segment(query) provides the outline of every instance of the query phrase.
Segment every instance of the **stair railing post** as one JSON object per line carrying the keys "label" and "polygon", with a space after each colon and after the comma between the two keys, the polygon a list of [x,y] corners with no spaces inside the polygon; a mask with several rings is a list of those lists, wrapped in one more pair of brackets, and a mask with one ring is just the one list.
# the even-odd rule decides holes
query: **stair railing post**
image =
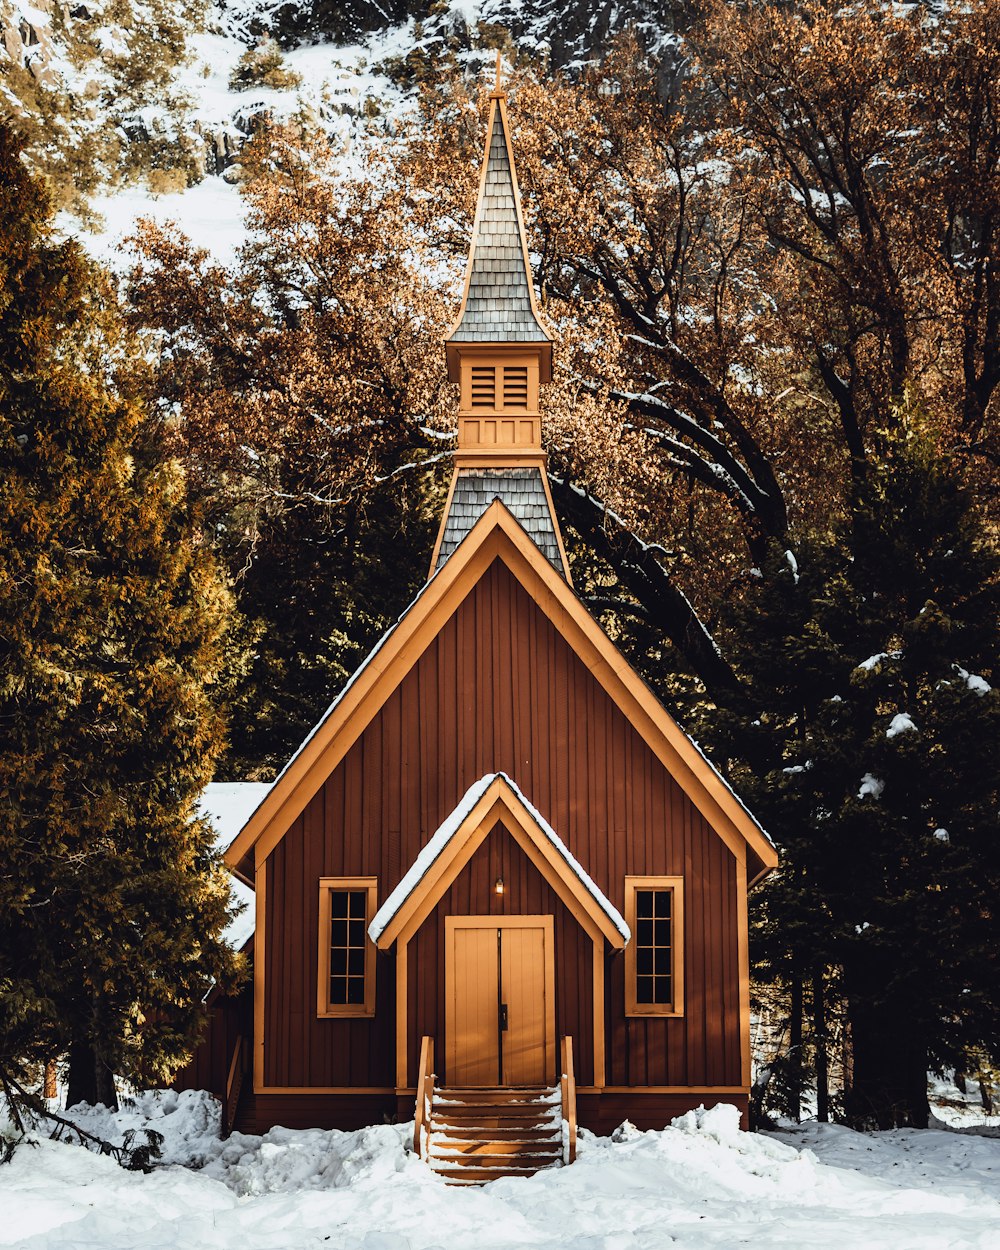
{"label": "stair railing post", "polygon": [[576,1158],[577,1130],[576,1095],[572,1037],[564,1036],[561,1040],[561,1075],[560,1079],[561,1115],[563,1126],[563,1159],[565,1164],[571,1164]]}
{"label": "stair railing post", "polygon": [[421,1041],[421,1045],[418,1075],[415,1093],[415,1119],[413,1143],[414,1152],[422,1159],[426,1159],[428,1153],[429,1125],[433,1087],[433,1057],[434,1045],[433,1038],[424,1035]]}

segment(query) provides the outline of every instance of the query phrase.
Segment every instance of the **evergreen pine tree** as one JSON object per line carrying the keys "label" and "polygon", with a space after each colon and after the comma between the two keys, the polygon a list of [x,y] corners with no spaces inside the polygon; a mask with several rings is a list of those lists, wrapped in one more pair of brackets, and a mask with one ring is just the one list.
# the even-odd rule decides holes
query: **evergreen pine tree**
{"label": "evergreen pine tree", "polygon": [[223,744],[222,725],[209,697],[231,609],[230,595],[187,503],[182,471],[159,452],[145,413],[128,386],[141,366],[121,328],[108,287],[75,245],[51,240],[44,192],[26,172],[13,133],[0,129],[0,725],[0,1071],[24,1077],[32,1062],[64,1052],[70,1055],[70,1100],[114,1101],[113,1073],[141,1081],[162,1078],[187,1057],[201,1021],[202,1001],[212,979],[236,973],[236,960],[220,938],[228,913],[228,887],[206,823],[194,818],[194,806]]}
{"label": "evergreen pine tree", "polygon": [[856,495],[850,522],[837,533],[800,546],[798,565],[777,551],[754,604],[741,623],[742,665],[750,675],[760,713],[754,726],[726,722],[718,744],[741,761],[736,771],[748,797],[781,844],[783,866],[764,894],[757,949],[766,975],[811,984],[831,967],[839,971],[851,1033],[853,1068],[845,1095],[847,1116],[856,1124],[927,1124],[926,1071],[962,1062],[979,1045],[995,1056],[1000,1022],[1000,842],[995,834],[1000,795],[1000,696],[994,688],[1000,657],[1000,564],[957,473],[913,420],[898,435],[888,436]]}

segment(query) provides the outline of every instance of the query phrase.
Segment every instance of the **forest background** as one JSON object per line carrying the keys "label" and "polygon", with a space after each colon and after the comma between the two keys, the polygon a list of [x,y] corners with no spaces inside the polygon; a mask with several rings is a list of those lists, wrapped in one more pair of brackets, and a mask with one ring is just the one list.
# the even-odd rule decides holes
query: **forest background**
{"label": "forest background", "polygon": [[[121,765],[162,775],[173,855],[183,846],[193,875],[167,889],[190,918],[192,880],[206,881],[195,918],[214,939],[225,921],[216,864],[189,814],[207,779],[270,780],[424,579],[449,474],[454,400],[438,345],[453,313],[469,236],[494,50],[501,49],[534,268],[544,314],[557,335],[556,375],[543,400],[550,475],[578,591],[660,697],[710,754],[781,848],[783,868],[757,893],[752,914],[761,1050],[755,1113],[842,1115],[855,1124],[926,1124],[928,1068],[976,1076],[989,1102],[1000,1062],[1000,764],[998,492],[1000,461],[1000,8],[994,0],[896,7],[804,0],[779,7],[711,2],[624,10],[617,30],[582,6],[537,3],[464,23],[447,3],[388,15],[411,23],[412,45],[384,68],[407,105],[372,121],[365,144],[345,160],[316,111],[258,115],[228,167],[247,205],[248,240],[225,265],[173,228],[146,222],[136,232],[127,271],[110,280],[50,232],[40,198],[71,207],[94,170],[141,157],[149,182],[203,175],[190,144],[106,127],[85,151],[62,126],[74,103],[23,67],[3,66],[11,116],[3,250],[7,471],[26,480],[49,465],[55,513],[78,518],[50,458],[74,417],[74,464],[104,463],[111,435],[51,400],[51,372],[73,335],[90,353],[76,365],[103,386],[97,409],[119,411],[112,444],[143,471],[130,489],[171,522],[159,535],[190,633],[179,698],[200,726],[190,759],[147,739],[148,758]],[[159,1004],[184,1000],[173,1025],[147,1044],[134,1022],[155,1010],[147,989],[106,990],[109,954],[72,973],[96,988],[84,1004],[66,995],[66,943],[1,984],[19,1022],[0,1049],[11,1074],[58,1048],[118,1038],[96,1063],[149,1081],[177,1065],[197,1032],[197,993],[175,975],[198,944],[194,922],[160,958]],[[295,86],[282,49],[308,38],[353,38],[382,19],[363,7],[328,4],[251,13],[239,73],[247,83]],[[137,99],[155,99],[183,48],[183,28],[155,5],[134,55],[115,71]],[[50,786],[24,787],[25,761],[54,756],[38,734],[2,762],[18,816],[0,832],[21,855],[27,829],[51,828]],[[18,727],[31,717],[24,654],[5,650],[5,712]],[[74,741],[80,781],[107,772],[106,736]],[[49,342],[26,307],[25,267],[43,275]],[[117,869],[136,860],[136,831],[148,810],[118,820]],[[29,489],[7,510],[8,536],[33,527],[39,502]],[[15,950],[32,950],[31,888],[16,896]],[[239,975],[224,950],[206,941],[197,975]],[[103,851],[110,816],[96,804],[86,862]],[[120,927],[137,902],[122,896],[94,933]],[[49,683],[54,722],[67,722],[65,683]],[[76,555],[67,577],[93,581],[97,565]],[[173,664],[171,629],[160,620],[152,632]],[[66,930],[96,899],[77,890]],[[24,436],[44,408],[50,439]],[[94,704],[76,698],[71,714],[90,726]],[[147,483],[175,473],[154,506]],[[152,700],[144,727],[162,724],[162,704]],[[37,378],[30,401],[11,379]],[[4,612],[25,621],[16,594]]]}

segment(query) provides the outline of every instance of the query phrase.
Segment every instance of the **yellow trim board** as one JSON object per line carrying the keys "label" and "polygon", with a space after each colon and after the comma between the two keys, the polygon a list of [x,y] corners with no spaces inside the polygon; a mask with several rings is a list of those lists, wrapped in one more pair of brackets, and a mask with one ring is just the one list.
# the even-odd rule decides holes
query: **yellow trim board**
{"label": "yellow trim board", "polygon": [[394,1087],[342,1086],[269,1086],[254,1090],[255,1094],[264,1095],[355,1095],[359,1096],[372,1095],[395,1095],[399,1092]]}
{"label": "yellow trim board", "polygon": [[264,1085],[264,1043],[266,928],[266,885],[267,867],[266,862],[259,865],[255,873],[255,932],[253,974],[253,1088],[257,1093]]}
{"label": "yellow trim board", "polygon": [[577,1086],[577,1095],[596,1095],[619,1094],[642,1095],[676,1094],[701,1095],[709,1094],[722,1095],[738,1095],[749,1096],[749,1087],[735,1086],[606,1086]]}
{"label": "yellow trim board", "polygon": [[585,665],[737,859],[744,864],[748,844],[768,870],[777,866],[778,854],[768,838],[712,766],[622,656],[570,586],[551,565],[508,510],[498,499],[489,506],[472,530],[355,677],[353,682],[299,751],[226,852],[226,863],[236,869],[253,849],[258,864],[270,853],[495,559],[501,560]]}

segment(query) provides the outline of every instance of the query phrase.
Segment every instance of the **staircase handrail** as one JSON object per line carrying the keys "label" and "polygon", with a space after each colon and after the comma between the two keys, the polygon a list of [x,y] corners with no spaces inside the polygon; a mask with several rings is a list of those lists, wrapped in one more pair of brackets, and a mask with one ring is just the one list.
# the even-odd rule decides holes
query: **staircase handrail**
{"label": "staircase handrail", "polygon": [[223,1133],[227,1137],[232,1129],[235,1119],[244,1077],[244,1040],[242,1035],[237,1035],[227,1073],[225,1096],[222,1109]]}
{"label": "staircase handrail", "polygon": [[561,1074],[560,1085],[562,1118],[564,1126],[564,1163],[569,1164],[575,1161],[577,1145],[577,1124],[576,1087],[573,1058],[573,1040],[571,1036],[564,1036],[561,1040]]}
{"label": "staircase handrail", "polygon": [[428,1156],[435,1076],[434,1071],[434,1038],[429,1036],[423,1036],[421,1041],[420,1056],[416,1090],[415,1123],[413,1145],[414,1152],[422,1159],[426,1160]]}

